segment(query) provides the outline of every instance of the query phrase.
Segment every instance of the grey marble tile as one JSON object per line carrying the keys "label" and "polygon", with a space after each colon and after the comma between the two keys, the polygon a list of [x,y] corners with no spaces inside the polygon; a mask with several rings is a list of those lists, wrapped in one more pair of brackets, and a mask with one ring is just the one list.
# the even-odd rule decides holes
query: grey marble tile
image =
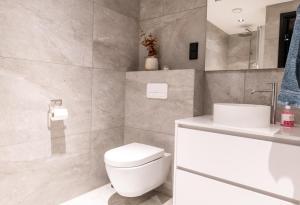
{"label": "grey marble tile", "polygon": [[259,93],[251,94],[252,89],[259,90],[271,90],[271,86],[266,83],[277,82],[279,83],[279,89],[282,80],[283,74],[283,70],[281,69],[276,70],[264,71],[251,71],[246,73],[245,80],[245,98],[244,102],[246,103],[253,104],[261,104],[270,105],[271,103],[271,93]]}
{"label": "grey marble tile", "polygon": [[[158,37],[159,43],[159,58],[161,66],[168,65],[172,69],[200,69],[204,70],[205,48],[205,41],[206,19],[206,7],[201,8],[159,18],[152,19],[141,22],[141,29],[148,33],[152,33]],[[189,43],[193,42],[199,42],[199,58],[196,60],[189,60]],[[139,62],[139,66],[140,70],[144,70],[144,63],[146,55],[146,51],[144,47],[140,46]]]}
{"label": "grey marble tile", "polygon": [[266,39],[265,41],[264,52],[264,56],[263,67],[266,68],[277,68],[278,66],[278,39],[274,38],[276,39]]}
{"label": "grey marble tile", "polygon": [[92,8],[92,0],[69,0],[57,2],[50,0],[39,1],[33,0],[28,0],[24,1],[18,0],[5,1],[0,2],[0,32],[0,56],[43,61],[84,66],[92,66],[92,33],[93,29]]}
{"label": "grey marble tile", "polygon": [[163,16],[163,0],[140,0],[140,20],[144,20]]}
{"label": "grey marble tile", "polygon": [[168,152],[172,154],[174,153],[174,143],[175,139],[174,135],[165,134],[157,132],[152,131],[148,131],[140,129],[129,127],[125,127],[124,134],[124,143],[127,144],[135,142],[140,143],[146,144],[159,147],[164,148],[166,152]]}
{"label": "grey marble tile", "polygon": [[168,14],[185,11],[187,10],[194,9],[199,7],[203,7],[207,5],[207,0],[183,0],[185,1],[179,0],[163,0],[164,4],[164,14]]}
{"label": "grey marble tile", "polygon": [[205,63],[205,69],[206,71],[213,70],[225,70],[227,69],[228,59],[227,55],[229,43],[229,35],[211,23],[207,21],[206,45],[206,51],[205,56],[206,54]]}
{"label": "grey marble tile", "polygon": [[[205,48],[205,41],[206,19],[206,7],[201,8],[159,18],[143,21],[141,23],[141,28],[147,33],[151,32],[158,37],[159,43],[159,58],[161,66],[168,65],[172,69],[200,69],[204,70]],[[193,42],[199,42],[199,58],[196,60],[189,60],[189,44]],[[140,46],[139,68],[142,70],[144,67],[144,63],[146,55],[146,51],[144,47]]]}
{"label": "grey marble tile", "polygon": [[12,162],[27,161],[31,161],[39,159],[44,159],[50,157],[52,153],[51,152],[51,146],[50,139],[46,139],[42,140],[38,140],[20,144],[16,144],[5,146],[1,146],[0,149],[0,160],[1,162],[5,161]]}
{"label": "grey marble tile", "polygon": [[103,185],[109,182],[108,179],[105,168],[104,157],[105,152],[109,150],[123,145],[123,131],[124,131],[123,127],[116,127],[118,128],[114,128],[105,130],[97,130],[92,132],[91,141],[91,165],[90,174],[96,185],[102,184]]}
{"label": "grey marble tile", "polygon": [[228,61],[227,69],[230,70],[245,70],[249,69],[249,55],[238,55],[236,56],[228,56],[227,63]]}
{"label": "grey marble tile", "polygon": [[[91,118],[91,70],[86,68],[53,64],[34,62],[23,60],[19,60],[0,58],[0,79],[1,100],[0,104],[2,108],[1,115],[3,120],[0,123],[0,132],[2,137],[0,140],[0,145],[9,145],[22,143],[37,140],[43,140],[50,139],[51,132],[61,133],[64,135],[71,135],[90,131]],[[49,131],[47,127],[47,119],[48,105],[51,99],[62,99],[64,106],[69,110],[69,118],[65,120],[62,127],[55,127]]]}
{"label": "grey marble tile", "polygon": [[205,101],[203,94],[205,90],[204,89],[205,81],[204,77],[205,75],[204,71],[202,71],[196,70],[195,74],[194,93],[194,116],[199,116],[203,114],[204,104],[204,99]]}
{"label": "grey marble tile", "polygon": [[131,17],[138,18],[139,16],[140,0],[94,0],[97,4],[115,11],[127,16]]}
{"label": "grey marble tile", "polygon": [[227,59],[228,57],[227,64],[228,62],[227,68],[232,70],[247,69],[249,68],[250,50],[250,43],[251,37],[241,37],[236,34],[232,35],[230,35],[228,41],[228,46]]}
{"label": "grey marble tile", "polygon": [[44,160],[36,160],[29,162],[21,162],[17,163],[7,162],[1,162],[0,183],[0,204],[15,205],[19,204],[30,205],[42,202],[46,205],[58,204],[64,201],[74,197],[81,193],[86,192],[94,188],[89,177],[90,162],[88,153],[84,155],[66,155],[54,157]]}
{"label": "grey marble tile", "polygon": [[[181,118],[192,117],[194,110],[194,87],[195,71],[190,69],[188,70],[158,71],[150,71],[128,72],[126,74],[126,89],[125,112],[125,125],[131,127],[160,132],[170,134],[174,134],[174,121]],[[148,99],[146,97],[146,89],[147,83],[168,83],[168,100]]]}
{"label": "grey marble tile", "polygon": [[65,153],[72,154],[84,154],[89,152],[90,150],[90,133],[83,133],[81,134],[68,136],[52,137],[51,138],[52,151],[52,155],[57,154],[67,154]]}
{"label": "grey marble tile", "polygon": [[101,4],[96,2],[95,5],[95,12],[94,16],[95,22],[94,26],[93,61],[93,66],[96,68],[112,69],[113,70],[123,71],[135,69],[137,67],[137,63],[138,52],[137,48],[138,44],[138,21],[135,19],[121,14],[115,11],[101,6]]}
{"label": "grey marble tile", "polygon": [[221,71],[217,72],[205,72],[205,92],[204,96],[205,100],[204,107],[204,114],[212,114],[213,108],[213,103],[242,103],[244,98],[244,84],[245,76],[244,72],[240,71]]}
{"label": "grey marble tile", "polygon": [[93,69],[93,87],[92,110],[93,110],[92,117],[92,130],[106,129],[108,128],[119,127],[124,125],[124,112],[125,90],[125,72],[120,72],[112,71],[104,69]]}

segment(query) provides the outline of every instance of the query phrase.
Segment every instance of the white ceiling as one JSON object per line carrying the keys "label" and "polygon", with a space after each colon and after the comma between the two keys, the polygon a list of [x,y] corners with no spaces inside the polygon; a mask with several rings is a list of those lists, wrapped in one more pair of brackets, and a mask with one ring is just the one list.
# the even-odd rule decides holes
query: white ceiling
{"label": "white ceiling", "polygon": [[[209,21],[224,31],[229,34],[234,34],[238,33],[245,32],[244,27],[248,25],[252,25],[251,28],[255,29],[259,26],[265,24],[266,10],[266,6],[281,3],[292,1],[293,0],[222,0],[218,1],[212,0],[208,0],[208,21]],[[235,8],[241,8],[244,10],[238,14],[231,12]],[[243,17],[246,21],[242,24],[237,21]]]}

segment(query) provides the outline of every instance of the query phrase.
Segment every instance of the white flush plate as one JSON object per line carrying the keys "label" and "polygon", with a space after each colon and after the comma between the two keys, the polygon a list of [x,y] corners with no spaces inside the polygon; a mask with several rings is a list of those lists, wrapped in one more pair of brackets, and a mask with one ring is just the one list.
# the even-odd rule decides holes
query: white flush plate
{"label": "white flush plate", "polygon": [[148,83],[147,86],[147,98],[152,99],[167,99],[168,97],[168,84],[166,83]]}

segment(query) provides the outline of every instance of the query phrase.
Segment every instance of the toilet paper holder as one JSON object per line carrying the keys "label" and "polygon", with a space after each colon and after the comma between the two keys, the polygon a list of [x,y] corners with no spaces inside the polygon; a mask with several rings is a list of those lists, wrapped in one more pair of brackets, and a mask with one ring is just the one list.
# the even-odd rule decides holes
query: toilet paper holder
{"label": "toilet paper holder", "polygon": [[61,107],[63,104],[62,99],[53,99],[55,100],[51,100],[49,104],[48,115],[48,129],[52,128],[51,127],[51,124],[54,113],[56,107]]}

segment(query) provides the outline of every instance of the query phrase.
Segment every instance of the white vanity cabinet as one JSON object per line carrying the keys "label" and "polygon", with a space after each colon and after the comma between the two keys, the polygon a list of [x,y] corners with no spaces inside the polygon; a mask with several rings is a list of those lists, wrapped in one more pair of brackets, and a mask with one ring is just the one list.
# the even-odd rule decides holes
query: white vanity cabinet
{"label": "white vanity cabinet", "polygon": [[206,131],[202,131],[201,128],[184,128],[178,123],[176,129],[174,184],[174,205],[218,205],[222,204],[229,205],[291,205],[300,203],[300,146],[284,143],[280,143],[237,135],[221,134],[220,132]]}

